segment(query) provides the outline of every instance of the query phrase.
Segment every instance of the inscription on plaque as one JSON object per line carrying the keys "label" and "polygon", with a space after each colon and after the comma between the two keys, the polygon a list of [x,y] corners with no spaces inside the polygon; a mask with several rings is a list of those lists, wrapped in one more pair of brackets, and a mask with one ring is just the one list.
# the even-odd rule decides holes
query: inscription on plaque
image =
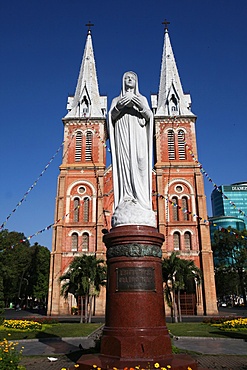
{"label": "inscription on plaque", "polygon": [[117,277],[117,286],[116,290],[119,291],[155,291],[155,283],[154,268],[146,267],[138,267],[136,268],[120,268],[116,269]]}

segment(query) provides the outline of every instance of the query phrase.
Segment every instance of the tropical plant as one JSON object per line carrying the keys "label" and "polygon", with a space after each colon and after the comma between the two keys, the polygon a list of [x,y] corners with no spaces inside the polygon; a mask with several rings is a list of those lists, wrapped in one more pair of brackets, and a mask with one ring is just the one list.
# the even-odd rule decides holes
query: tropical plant
{"label": "tropical plant", "polygon": [[69,266],[68,270],[62,275],[61,275],[59,279],[61,283],[61,289],[60,293],[66,300],[69,294],[73,294],[77,299],[81,299],[81,322],[83,322],[83,297],[85,297],[85,322],[91,322],[92,308],[92,297],[98,295],[100,291],[100,287],[106,284],[106,268],[105,261],[101,259],[97,259],[94,255],[81,255],[83,256],[75,257]]}
{"label": "tropical plant", "polygon": [[[173,252],[169,258],[165,258],[162,262],[162,268],[163,282],[165,283],[165,287],[164,292],[166,301],[171,310],[172,321],[178,322],[178,317],[180,322],[182,321],[181,309],[180,300],[180,294],[181,290],[185,290],[188,284],[191,279],[195,280],[199,284],[201,280],[201,271],[196,265],[195,267],[194,261],[181,259],[178,257],[178,253]],[[176,303],[176,293],[178,298]]]}

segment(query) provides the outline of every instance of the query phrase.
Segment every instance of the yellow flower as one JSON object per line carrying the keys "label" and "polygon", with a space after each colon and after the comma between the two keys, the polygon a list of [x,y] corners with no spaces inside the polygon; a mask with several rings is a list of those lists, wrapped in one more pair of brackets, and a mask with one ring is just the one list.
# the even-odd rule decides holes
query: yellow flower
{"label": "yellow flower", "polygon": [[62,368],[61,370],[68,370],[66,368]]}
{"label": "yellow flower", "polygon": [[167,368],[170,369],[171,367],[171,365],[167,365]]}
{"label": "yellow flower", "polygon": [[160,365],[157,361],[154,365],[155,368],[159,368],[160,366]]}
{"label": "yellow flower", "polygon": [[75,364],[74,366],[75,368],[79,367],[79,364]]}
{"label": "yellow flower", "polygon": [[188,367],[187,370],[192,370],[192,368],[190,367]]}

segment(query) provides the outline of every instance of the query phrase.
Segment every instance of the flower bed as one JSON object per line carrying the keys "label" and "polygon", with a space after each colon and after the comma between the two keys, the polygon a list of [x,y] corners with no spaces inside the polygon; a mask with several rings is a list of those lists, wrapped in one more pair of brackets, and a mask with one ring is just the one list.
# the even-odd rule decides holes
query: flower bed
{"label": "flower bed", "polygon": [[228,329],[233,330],[246,329],[247,331],[247,318],[239,318],[237,319],[227,320],[219,324],[212,324],[212,326],[216,326],[220,329],[224,330]]}
{"label": "flower bed", "polygon": [[16,347],[18,344],[11,341],[8,341],[5,337],[0,343],[0,370],[6,370],[6,369],[10,370],[14,370],[18,369],[21,370],[25,370],[24,366],[19,365],[21,359],[22,353],[22,349],[21,351],[17,351]]}
{"label": "flower bed", "polygon": [[4,328],[12,329],[16,329],[25,331],[40,330],[42,329],[42,324],[38,322],[26,320],[4,320],[3,325]]}

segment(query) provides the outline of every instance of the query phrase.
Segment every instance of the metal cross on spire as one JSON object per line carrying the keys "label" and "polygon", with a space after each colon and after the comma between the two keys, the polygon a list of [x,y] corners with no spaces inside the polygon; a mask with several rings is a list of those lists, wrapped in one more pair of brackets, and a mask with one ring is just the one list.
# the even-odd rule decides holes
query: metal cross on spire
{"label": "metal cross on spire", "polygon": [[171,23],[165,19],[164,22],[161,23],[164,25],[164,29],[165,31],[168,30],[168,25]]}
{"label": "metal cross on spire", "polygon": [[92,27],[95,25],[90,22],[92,21],[89,21],[85,26],[89,27],[88,28],[88,34],[91,33],[91,27]]}

